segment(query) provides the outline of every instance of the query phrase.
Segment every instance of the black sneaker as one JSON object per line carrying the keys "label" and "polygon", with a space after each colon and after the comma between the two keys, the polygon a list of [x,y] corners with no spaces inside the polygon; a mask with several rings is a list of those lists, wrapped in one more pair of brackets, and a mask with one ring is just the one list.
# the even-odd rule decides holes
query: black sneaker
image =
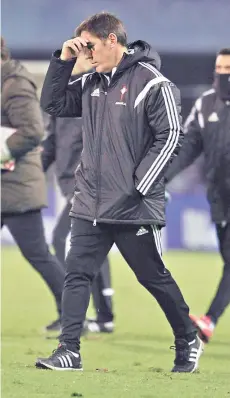
{"label": "black sneaker", "polygon": [[176,350],[176,357],[174,362],[174,366],[172,370],[172,372],[182,372],[193,373],[198,367],[199,359],[203,351],[204,344],[198,336],[196,336],[196,337],[193,341],[189,342],[187,340],[183,339],[176,339],[175,342],[175,346],[169,347]]}
{"label": "black sneaker", "polygon": [[65,344],[59,344],[58,348],[57,348],[49,358],[38,358],[35,364],[36,367],[40,369],[47,369],[65,371],[71,371],[69,370],[77,371],[81,371],[83,370],[81,361],[81,357],[79,352],[74,352],[67,349]]}
{"label": "black sneaker", "polygon": [[89,332],[94,333],[113,333],[114,329],[114,324],[111,320],[111,322],[99,322],[96,320],[92,319],[88,319],[84,321],[83,332],[82,334],[85,334]]}
{"label": "black sneaker", "polygon": [[45,327],[45,331],[48,332],[60,332],[61,330],[61,322],[60,318],[56,320],[50,324]]}

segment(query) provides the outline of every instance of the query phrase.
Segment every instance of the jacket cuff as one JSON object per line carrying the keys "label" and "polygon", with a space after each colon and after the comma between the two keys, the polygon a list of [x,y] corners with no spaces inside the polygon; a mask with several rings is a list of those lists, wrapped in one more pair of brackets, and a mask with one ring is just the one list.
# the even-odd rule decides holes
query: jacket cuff
{"label": "jacket cuff", "polygon": [[4,140],[1,144],[1,162],[5,162],[13,158],[12,157],[12,156],[8,146],[6,142]]}
{"label": "jacket cuff", "polygon": [[52,54],[52,58],[53,58],[60,63],[65,64],[71,63],[75,64],[76,60],[76,57],[72,58],[68,60],[64,60],[60,59],[61,54],[61,50],[60,49],[53,52],[55,53]]}
{"label": "jacket cuff", "polygon": [[138,183],[137,178],[135,182],[135,187],[138,192],[139,192],[141,196],[145,196],[147,194],[143,194],[141,188],[139,186],[139,181]]}

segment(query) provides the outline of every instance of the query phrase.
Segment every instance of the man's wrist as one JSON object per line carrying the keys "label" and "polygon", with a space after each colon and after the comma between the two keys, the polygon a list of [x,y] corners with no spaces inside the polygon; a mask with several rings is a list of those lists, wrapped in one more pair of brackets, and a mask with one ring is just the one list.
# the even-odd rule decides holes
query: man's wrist
{"label": "man's wrist", "polygon": [[68,61],[72,59],[73,58],[70,58],[63,56],[62,52],[59,58],[63,61]]}

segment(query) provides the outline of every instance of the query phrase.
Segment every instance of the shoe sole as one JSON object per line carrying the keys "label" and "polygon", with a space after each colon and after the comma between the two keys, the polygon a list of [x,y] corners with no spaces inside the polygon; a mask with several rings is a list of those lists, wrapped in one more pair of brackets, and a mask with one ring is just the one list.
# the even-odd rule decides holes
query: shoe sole
{"label": "shoe sole", "polygon": [[61,368],[46,364],[43,363],[43,362],[39,362],[35,364],[36,368],[39,369],[51,370],[64,371],[83,371],[83,368]]}
{"label": "shoe sole", "polygon": [[104,331],[106,330],[101,331],[103,330],[97,331],[93,331],[86,329],[88,330],[84,333],[89,334],[111,334],[115,332],[113,330],[109,331]]}

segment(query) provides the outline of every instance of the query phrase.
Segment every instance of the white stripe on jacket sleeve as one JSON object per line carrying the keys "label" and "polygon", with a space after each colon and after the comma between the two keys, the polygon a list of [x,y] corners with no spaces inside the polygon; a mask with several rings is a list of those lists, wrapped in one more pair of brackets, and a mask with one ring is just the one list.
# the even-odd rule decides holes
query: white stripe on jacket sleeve
{"label": "white stripe on jacket sleeve", "polygon": [[83,75],[75,80],[69,82],[68,85],[72,85],[76,83],[77,81],[81,81],[82,87],[83,88],[86,81],[88,77],[88,76],[93,74],[93,71],[92,73],[88,73]]}
{"label": "white stripe on jacket sleeve", "polygon": [[134,108],[136,108],[139,104],[146,96],[149,91],[153,86],[162,82],[169,82],[169,80],[163,76],[159,76],[149,81],[144,88],[139,94],[136,99],[134,104]]}
{"label": "white stripe on jacket sleeve", "polygon": [[170,158],[173,153],[175,149],[179,139],[180,129],[180,124],[176,106],[172,91],[170,86],[166,86],[161,88],[164,100],[168,118],[170,129],[167,141],[154,161],[151,166],[138,185],[137,188],[143,195],[145,195],[164,167]]}

